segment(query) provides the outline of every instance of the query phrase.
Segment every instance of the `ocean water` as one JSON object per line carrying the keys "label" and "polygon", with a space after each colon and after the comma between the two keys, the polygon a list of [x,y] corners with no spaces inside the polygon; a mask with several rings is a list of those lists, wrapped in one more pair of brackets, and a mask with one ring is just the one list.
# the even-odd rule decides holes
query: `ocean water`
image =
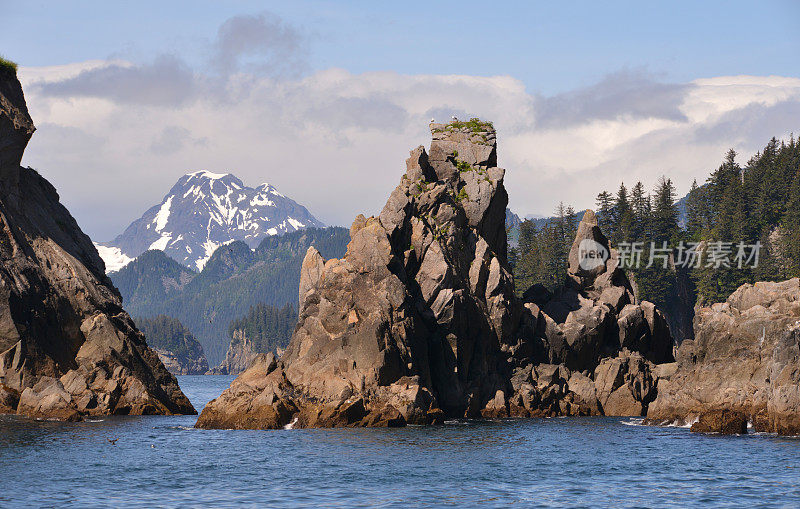
{"label": "ocean water", "polygon": [[[194,430],[195,416],[107,418],[78,424],[24,421],[13,416],[0,416],[0,507],[406,507],[468,506],[673,507],[702,506],[733,507],[800,507],[800,439],[764,435],[722,436],[691,434],[687,428],[643,427],[633,418],[565,418],[479,422],[453,422],[442,426],[370,429],[247,431]],[[228,386],[233,376],[182,376],[179,383],[198,410]]]}

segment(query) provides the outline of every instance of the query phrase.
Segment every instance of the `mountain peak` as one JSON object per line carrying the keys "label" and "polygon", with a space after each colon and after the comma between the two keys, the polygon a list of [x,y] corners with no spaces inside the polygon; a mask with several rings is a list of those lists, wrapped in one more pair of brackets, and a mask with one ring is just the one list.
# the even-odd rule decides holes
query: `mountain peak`
{"label": "mountain peak", "polygon": [[148,210],[112,242],[99,244],[99,248],[109,270],[117,270],[126,263],[148,249],[161,250],[184,265],[194,270],[201,270],[209,258],[218,247],[240,239],[253,249],[265,237],[277,235],[311,226],[325,226],[304,207],[282,194],[272,185],[265,183],[253,188],[246,186],[241,179],[230,173],[214,173],[204,169],[181,176],[161,202]]}
{"label": "mountain peak", "polygon": [[204,178],[212,180],[224,179],[222,178],[233,176],[232,174],[228,173],[222,174],[218,173],[214,173],[206,170],[201,170],[196,172],[188,173],[184,176],[189,177],[195,177]]}

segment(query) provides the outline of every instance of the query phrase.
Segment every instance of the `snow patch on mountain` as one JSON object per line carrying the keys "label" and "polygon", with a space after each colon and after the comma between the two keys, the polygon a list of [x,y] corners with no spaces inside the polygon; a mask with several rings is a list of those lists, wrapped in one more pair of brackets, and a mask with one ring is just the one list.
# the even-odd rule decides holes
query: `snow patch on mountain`
{"label": "snow patch on mountain", "polygon": [[164,235],[157,240],[152,243],[148,248],[148,250],[164,250],[172,239],[171,235]]}
{"label": "snow patch on mountain", "polygon": [[131,262],[133,258],[126,256],[118,247],[107,247],[95,242],[94,244],[106,266],[106,272],[114,272],[119,270]]}
{"label": "snow patch on mountain", "polygon": [[159,210],[154,220],[156,231],[161,232],[167,224],[169,217],[172,200],[174,196],[169,196],[163,204]]}
{"label": "snow patch on mountain", "polygon": [[224,174],[205,171],[198,171],[182,176],[159,204],[146,211],[142,217],[131,224],[124,232],[111,242],[98,244],[98,249],[110,271],[117,270],[147,249],[160,249],[192,270],[202,270],[206,262],[217,248],[237,240],[245,241],[253,249],[264,237],[281,234],[308,227],[324,227],[306,208],[279,192],[272,185],[265,183],[255,188],[248,187],[237,177],[229,173]]}

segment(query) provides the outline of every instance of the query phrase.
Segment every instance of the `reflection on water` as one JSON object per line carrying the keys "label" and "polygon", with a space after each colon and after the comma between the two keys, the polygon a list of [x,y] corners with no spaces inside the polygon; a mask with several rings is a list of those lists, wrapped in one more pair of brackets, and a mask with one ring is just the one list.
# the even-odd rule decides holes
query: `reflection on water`
{"label": "reflection on water", "polygon": [[[473,505],[479,503],[499,507],[514,503],[527,505],[648,506],[726,505],[731,506],[800,505],[800,440],[761,435],[734,437],[693,435],[683,428],[651,428],[630,419],[592,418],[491,421],[453,421],[443,426],[371,429],[252,431],[193,430],[196,416],[105,418],[96,422],[70,424],[28,421],[5,415],[0,418],[0,506],[215,506],[248,505],[290,507],[316,506]],[[198,410],[230,384],[233,377],[183,376],[179,382]]]}

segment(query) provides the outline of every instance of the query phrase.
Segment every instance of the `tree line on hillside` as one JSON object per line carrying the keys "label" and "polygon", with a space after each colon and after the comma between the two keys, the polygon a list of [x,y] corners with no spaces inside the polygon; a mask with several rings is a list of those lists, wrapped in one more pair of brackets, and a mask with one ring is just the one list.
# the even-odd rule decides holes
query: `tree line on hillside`
{"label": "tree line on hillside", "polygon": [[292,304],[287,304],[280,308],[261,303],[251,307],[247,314],[231,322],[228,328],[228,337],[233,341],[236,332],[242,333],[252,344],[256,352],[263,353],[285,349],[294,331],[298,316],[297,308]]}
{"label": "tree line on hillside", "polygon": [[281,308],[287,304],[297,304],[300,268],[308,247],[313,245],[326,258],[343,256],[349,239],[349,229],[337,227],[320,229],[311,228],[267,238],[253,251],[241,241],[217,248],[200,274],[187,274],[187,269],[160,252],[146,253],[110,277],[122,293],[126,310],[134,316],[154,316],[163,314],[175,317],[191,330],[203,346],[210,364],[216,365],[224,359],[228,346],[227,328],[231,322],[247,314],[252,306],[261,303]]}
{"label": "tree line on hillside", "polygon": [[[689,297],[703,303],[724,301],[741,284],[764,280],[773,281],[800,276],[800,143],[792,136],[789,141],[780,141],[774,138],[742,167],[735,161],[736,153],[731,149],[717,170],[713,171],[703,185],[694,182],[685,200],[685,221],[681,222],[673,181],[663,176],[651,194],[639,181],[629,189],[622,183],[615,193],[604,191],[597,195],[596,210],[599,224],[614,248],[629,250],[636,243],[643,243],[639,266],[628,269],[638,289],[640,299],[668,307],[679,293],[676,287],[683,273],[688,277],[683,282]],[[535,283],[540,283],[552,290],[563,283],[566,277],[567,257],[576,229],[575,211],[560,203],[554,217],[539,229],[528,219],[520,225],[519,244],[510,254],[517,290],[520,294]],[[716,264],[708,260],[714,249],[725,249],[725,261],[719,254]],[[747,263],[735,263],[745,246],[749,249]],[[697,256],[685,268],[681,264],[691,255]],[[668,255],[670,271],[662,267]],[[667,255],[660,249],[668,247]]]}
{"label": "tree line on hillside", "polygon": [[134,318],[134,322],[146,338],[148,346],[172,352],[178,357],[198,358],[203,355],[203,348],[196,340],[192,334],[178,319],[165,315],[159,315],[151,318],[139,317]]}

